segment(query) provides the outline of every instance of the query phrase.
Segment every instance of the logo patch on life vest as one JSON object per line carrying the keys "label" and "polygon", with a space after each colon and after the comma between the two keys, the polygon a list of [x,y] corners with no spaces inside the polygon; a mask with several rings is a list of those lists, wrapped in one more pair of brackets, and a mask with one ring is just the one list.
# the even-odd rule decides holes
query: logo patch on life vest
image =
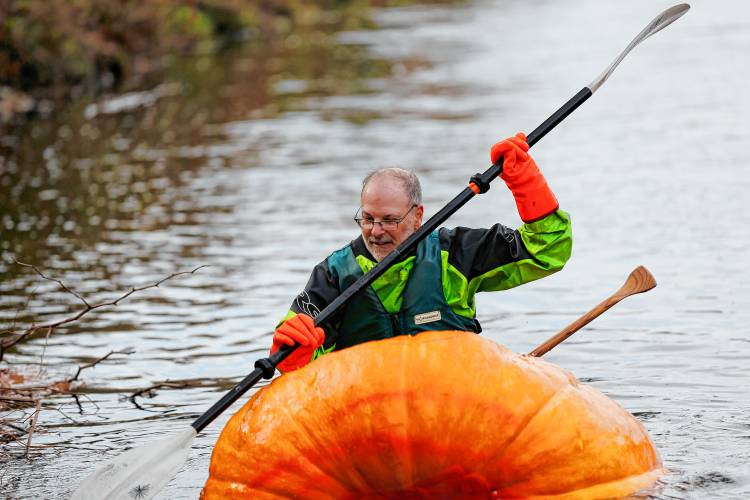
{"label": "logo patch on life vest", "polygon": [[438,310],[434,311],[415,315],[414,320],[415,324],[418,325],[429,323],[441,320],[441,312]]}

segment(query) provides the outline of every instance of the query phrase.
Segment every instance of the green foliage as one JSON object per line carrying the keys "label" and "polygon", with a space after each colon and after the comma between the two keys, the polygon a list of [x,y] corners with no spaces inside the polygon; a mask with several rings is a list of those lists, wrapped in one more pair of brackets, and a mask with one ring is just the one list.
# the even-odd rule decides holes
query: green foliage
{"label": "green foliage", "polygon": [[388,3],[382,0],[267,0],[252,2],[245,0],[61,0],[0,0],[0,86],[9,86],[17,89],[82,87],[96,91],[139,72],[155,69],[164,56],[211,51],[241,39],[271,40],[297,27],[336,21],[352,28],[352,22],[361,25],[370,6]]}
{"label": "green foliage", "polygon": [[210,18],[205,14],[193,7],[189,6],[178,6],[169,13],[166,29],[170,32],[190,38],[203,39],[213,35],[213,26]]}

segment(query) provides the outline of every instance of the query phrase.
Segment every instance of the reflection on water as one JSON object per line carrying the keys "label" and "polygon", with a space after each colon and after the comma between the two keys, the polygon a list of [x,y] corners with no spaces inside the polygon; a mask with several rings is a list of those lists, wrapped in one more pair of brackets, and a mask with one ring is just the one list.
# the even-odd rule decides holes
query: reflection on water
{"label": "reflection on water", "polygon": [[0,179],[3,188],[2,243],[3,256],[20,255],[41,265],[61,251],[48,240],[68,239],[91,246],[109,238],[113,231],[158,231],[176,224],[191,224],[199,214],[189,209],[193,205],[183,191],[193,177],[206,170],[223,170],[237,157],[245,158],[246,166],[256,164],[260,150],[273,146],[268,143],[233,145],[228,140],[224,125],[239,120],[266,120],[300,109],[300,100],[309,96],[342,95],[369,91],[368,81],[388,75],[389,64],[366,53],[363,46],[339,44],[330,34],[314,32],[308,37],[290,36],[286,45],[269,51],[256,48],[240,49],[213,58],[199,57],[182,61],[172,67],[169,83],[95,103],[79,103],[57,114],[50,120],[33,122],[8,139]]}
{"label": "reflection on water", "polygon": [[[70,294],[11,263],[13,258],[33,263],[96,303],[177,272],[210,266],[134,296],[65,330],[21,345],[9,358],[44,378],[71,376],[77,366],[114,350],[135,349],[85,372],[78,399],[51,395],[44,404],[31,460],[3,459],[1,485],[11,498],[54,497],[66,494],[101,459],[186,426],[249,371],[271,342],[268,333],[306,280],[311,267],[356,234],[352,221],[360,179],[370,169],[391,164],[414,168],[423,180],[428,216],[462,189],[470,175],[486,166],[490,143],[520,129],[528,131],[597,75],[660,8],[644,0],[616,6],[585,0],[577,10],[556,3],[479,2],[460,7],[385,10],[379,17],[383,30],[340,34],[306,33],[266,51],[239,49],[215,58],[199,57],[178,62],[167,81],[141,92],[74,104],[49,119],[31,124],[15,138],[3,138],[3,163],[0,165],[0,314],[7,324],[20,311],[33,314],[34,322],[66,316],[80,305]],[[533,151],[565,209],[572,212],[576,244],[569,267],[554,277],[503,294],[480,295],[478,308],[486,335],[518,351],[530,350],[619,287],[636,265],[649,266],[660,285],[649,294],[628,299],[547,355],[633,412],[650,431],[671,473],[652,495],[658,498],[743,497],[750,493],[746,373],[750,351],[743,305],[750,295],[740,251],[750,243],[745,193],[748,31],[732,19],[749,10],[741,1],[720,12],[699,1],[686,17],[635,50],[591,101],[546,138]],[[169,486],[163,498],[195,498],[206,476],[212,446],[227,414],[199,437],[186,467]],[[449,225],[486,226],[498,221],[518,224],[512,199],[501,186],[463,208]],[[31,314],[18,314],[19,325],[32,320]]]}

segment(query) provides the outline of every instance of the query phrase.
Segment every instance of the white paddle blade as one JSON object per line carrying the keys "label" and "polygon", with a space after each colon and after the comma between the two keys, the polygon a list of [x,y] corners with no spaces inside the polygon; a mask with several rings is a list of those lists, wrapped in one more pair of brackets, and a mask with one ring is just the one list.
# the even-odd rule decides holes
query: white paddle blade
{"label": "white paddle blade", "polygon": [[143,500],[152,498],[176,475],[185,463],[193,440],[197,433],[193,426],[169,438],[129,450],[99,468],[92,474],[84,479],[70,500],[99,500],[103,499],[122,500]]}
{"label": "white paddle blade", "polygon": [[690,9],[690,5],[686,3],[673,6],[667,9],[655,18],[652,21],[639,35],[644,39],[663,29],[675,21],[686,13]]}
{"label": "white paddle blade", "polygon": [[612,64],[603,71],[588,87],[593,93],[606,81],[620,63],[631,50],[645,39],[668,26],[686,13],[690,8],[689,4],[683,3],[674,6],[664,11],[657,16],[637,35],[620,55],[614,60]]}

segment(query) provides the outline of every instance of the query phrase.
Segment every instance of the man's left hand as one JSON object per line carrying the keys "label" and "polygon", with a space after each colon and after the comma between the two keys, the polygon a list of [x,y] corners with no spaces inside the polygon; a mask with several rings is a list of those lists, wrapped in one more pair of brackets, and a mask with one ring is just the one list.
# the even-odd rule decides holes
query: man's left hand
{"label": "man's left hand", "polygon": [[520,217],[525,222],[531,222],[541,219],[558,209],[558,203],[536,163],[527,152],[529,148],[525,134],[520,132],[514,136],[497,143],[491,147],[490,157],[493,164],[497,163],[502,158],[502,171],[500,175],[514,196]]}

